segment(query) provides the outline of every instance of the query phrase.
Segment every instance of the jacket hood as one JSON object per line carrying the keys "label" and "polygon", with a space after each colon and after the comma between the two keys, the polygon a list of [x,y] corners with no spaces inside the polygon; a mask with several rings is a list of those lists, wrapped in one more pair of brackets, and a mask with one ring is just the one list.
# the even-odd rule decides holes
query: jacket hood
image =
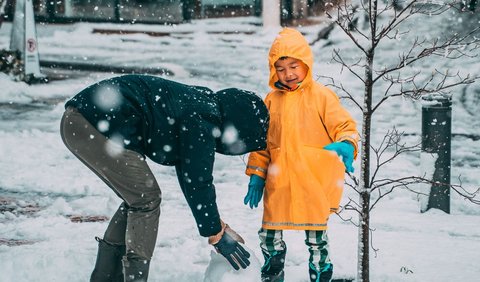
{"label": "jacket hood", "polygon": [[266,149],[266,140],[269,121],[269,113],[262,99],[254,93],[247,91],[234,88],[230,88],[216,92],[218,102],[222,118],[220,131],[221,135],[216,138],[216,152],[227,155],[239,155],[254,151]]}
{"label": "jacket hood", "polygon": [[302,34],[297,30],[290,28],[284,28],[277,36],[271,46],[269,53],[269,67],[270,69],[269,84],[272,89],[277,89],[274,84],[278,81],[274,65],[277,60],[282,57],[291,57],[303,61],[309,68],[307,75],[302,84],[306,84],[312,80],[313,58],[312,52],[308,43]]}

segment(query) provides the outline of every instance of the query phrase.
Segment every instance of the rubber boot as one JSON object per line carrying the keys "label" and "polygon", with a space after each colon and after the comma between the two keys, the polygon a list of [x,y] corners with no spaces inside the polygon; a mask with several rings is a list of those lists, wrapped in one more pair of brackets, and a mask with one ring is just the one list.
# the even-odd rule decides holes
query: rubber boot
{"label": "rubber boot", "polygon": [[122,263],[122,258],[126,251],[125,245],[117,245],[111,244],[102,239],[95,237],[98,242],[98,251],[95,266],[90,278],[90,282],[123,282]]}
{"label": "rubber boot", "polygon": [[269,254],[262,250],[263,255],[265,259],[265,263],[261,270],[261,282],[284,282],[284,265],[285,261],[286,249],[285,250],[276,252],[273,254]]}
{"label": "rubber boot", "polygon": [[148,278],[150,260],[136,259],[130,259],[125,256],[124,257],[122,261],[123,262],[124,280],[126,282],[146,282]]}
{"label": "rubber boot", "polygon": [[112,282],[124,282],[124,278],[123,267],[122,259],[126,252],[126,246],[124,245],[119,245],[117,251],[118,249],[118,256],[115,261],[116,266],[115,267],[115,273],[113,277]]}
{"label": "rubber boot", "polygon": [[309,266],[309,271],[310,281],[313,282],[330,282],[332,278],[333,272],[333,266],[332,264],[328,264],[326,268],[321,271],[317,270],[311,263]]}

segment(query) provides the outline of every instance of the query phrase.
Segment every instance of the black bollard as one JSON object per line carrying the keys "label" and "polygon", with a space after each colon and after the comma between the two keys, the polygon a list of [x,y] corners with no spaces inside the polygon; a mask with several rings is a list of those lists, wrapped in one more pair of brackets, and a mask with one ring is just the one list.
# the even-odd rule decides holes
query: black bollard
{"label": "black bollard", "polygon": [[436,158],[429,198],[428,200],[427,209],[436,208],[450,214],[450,187],[451,155],[451,97],[447,97],[440,95],[433,95],[421,98],[425,101],[422,106],[422,153],[436,154]]}
{"label": "black bollard", "polygon": [[469,4],[468,5],[469,10],[473,12],[475,12],[475,11],[477,4],[477,0],[470,0]]}

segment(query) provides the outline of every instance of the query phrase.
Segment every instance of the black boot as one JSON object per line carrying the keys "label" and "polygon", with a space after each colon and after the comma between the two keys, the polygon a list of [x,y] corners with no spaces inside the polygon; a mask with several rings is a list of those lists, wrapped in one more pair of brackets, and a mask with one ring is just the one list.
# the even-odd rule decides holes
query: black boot
{"label": "black boot", "polygon": [[286,251],[286,247],[285,250],[274,253],[276,254],[271,255],[262,250],[265,259],[265,263],[261,270],[261,282],[284,282],[284,267]]}
{"label": "black boot", "polygon": [[327,268],[322,271],[317,270],[313,265],[309,265],[309,271],[310,281],[313,282],[330,282],[332,278],[333,272],[333,265],[329,264]]}
{"label": "black boot", "polygon": [[122,245],[118,246],[118,252],[119,256],[116,258],[115,263],[116,264],[115,269],[115,273],[113,277],[112,282],[124,282],[124,278],[123,267],[122,259],[126,252],[126,247],[125,245]]}
{"label": "black boot", "polygon": [[125,245],[117,245],[111,244],[97,237],[94,238],[98,241],[98,251],[95,266],[90,278],[90,282],[123,282],[122,263],[122,258],[126,251]]}
{"label": "black boot", "polygon": [[125,256],[122,261],[123,262],[124,280],[126,282],[146,282],[148,278],[150,260],[136,259],[130,259]]}

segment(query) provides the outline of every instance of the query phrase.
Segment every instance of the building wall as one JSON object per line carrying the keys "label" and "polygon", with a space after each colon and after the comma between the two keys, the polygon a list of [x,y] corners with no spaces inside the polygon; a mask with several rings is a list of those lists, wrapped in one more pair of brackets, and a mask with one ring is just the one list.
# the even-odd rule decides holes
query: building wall
{"label": "building wall", "polygon": [[[184,0],[58,0],[54,1],[48,0],[34,0],[34,8],[36,17],[41,20],[50,22],[79,21],[95,21],[118,22],[145,22],[176,23],[184,21],[182,8]],[[7,18],[13,16],[15,0],[8,0]]]}
{"label": "building wall", "polygon": [[[102,22],[147,23],[180,23],[194,19],[224,17],[253,16],[261,16],[261,6],[262,0],[54,0],[33,0],[35,13],[37,21],[52,22],[74,22],[79,21]],[[325,0],[280,0],[281,6],[281,19],[293,19],[304,18],[312,14],[312,7],[322,5]],[[15,0],[7,0],[6,20],[13,20]]]}

